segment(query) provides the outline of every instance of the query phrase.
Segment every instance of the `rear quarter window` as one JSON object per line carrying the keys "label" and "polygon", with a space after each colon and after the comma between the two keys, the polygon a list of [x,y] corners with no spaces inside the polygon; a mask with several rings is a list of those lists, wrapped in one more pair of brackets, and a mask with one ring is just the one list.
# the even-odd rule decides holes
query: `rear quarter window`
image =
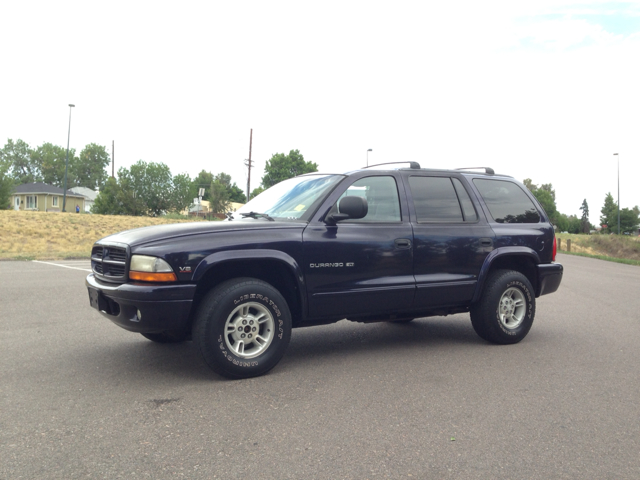
{"label": "rear quarter window", "polygon": [[513,182],[503,180],[499,180],[475,178],[473,181],[484,200],[494,221],[498,223],[539,223],[541,219],[539,212],[531,200],[519,185]]}

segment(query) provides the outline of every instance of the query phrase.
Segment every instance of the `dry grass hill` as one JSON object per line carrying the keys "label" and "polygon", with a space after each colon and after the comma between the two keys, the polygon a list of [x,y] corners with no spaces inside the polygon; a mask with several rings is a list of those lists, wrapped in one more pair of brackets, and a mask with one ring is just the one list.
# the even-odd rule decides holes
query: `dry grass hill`
{"label": "dry grass hill", "polygon": [[39,260],[73,258],[89,258],[92,245],[96,240],[116,232],[145,226],[192,221],[167,218],[97,215],[69,213],[53,213],[0,210],[0,260],[12,259]]}

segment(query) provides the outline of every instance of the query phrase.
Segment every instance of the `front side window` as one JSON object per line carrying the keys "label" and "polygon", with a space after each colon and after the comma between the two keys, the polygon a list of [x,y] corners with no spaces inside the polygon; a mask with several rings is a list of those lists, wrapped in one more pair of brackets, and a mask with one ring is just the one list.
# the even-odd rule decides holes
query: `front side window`
{"label": "front side window", "polygon": [[37,196],[27,196],[26,199],[26,208],[33,208],[33,209],[37,208]]}
{"label": "front side window", "polygon": [[[361,219],[351,219],[347,222],[372,223],[401,222],[400,205],[397,186],[395,179],[391,176],[375,176],[363,178],[353,183],[340,198],[347,196],[360,196],[366,199],[368,207],[368,212],[366,216]],[[333,209],[338,209],[339,199]]]}
{"label": "front side window", "polygon": [[498,223],[538,223],[541,219],[537,209],[533,203],[520,186],[515,183],[508,181],[476,178],[473,181],[484,200],[494,220]]}
{"label": "front side window", "polygon": [[440,222],[444,223],[465,222],[476,222],[477,216],[473,204],[468,194],[458,179],[446,177],[410,176],[409,181],[418,223]]}

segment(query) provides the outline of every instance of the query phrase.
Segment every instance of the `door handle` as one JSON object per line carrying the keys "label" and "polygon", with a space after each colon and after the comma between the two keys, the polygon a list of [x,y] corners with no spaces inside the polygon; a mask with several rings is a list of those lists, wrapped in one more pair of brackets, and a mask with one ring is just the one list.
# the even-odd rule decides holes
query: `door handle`
{"label": "door handle", "polygon": [[480,244],[483,251],[487,253],[492,251],[493,249],[493,240],[490,238],[480,238]]}
{"label": "door handle", "polygon": [[395,246],[396,248],[401,249],[407,249],[411,248],[411,240],[404,238],[399,238],[401,239],[396,239],[394,240]]}

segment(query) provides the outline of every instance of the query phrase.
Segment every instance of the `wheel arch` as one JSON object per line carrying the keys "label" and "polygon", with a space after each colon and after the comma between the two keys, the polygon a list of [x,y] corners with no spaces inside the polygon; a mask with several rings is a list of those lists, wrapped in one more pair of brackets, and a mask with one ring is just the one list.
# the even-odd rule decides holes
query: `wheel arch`
{"label": "wheel arch", "polygon": [[285,299],[291,312],[292,322],[294,326],[302,322],[305,316],[306,308],[304,277],[297,261],[285,253],[275,250],[258,249],[247,251],[232,251],[218,252],[207,257],[200,262],[193,275],[193,280],[197,285],[192,308],[192,320],[202,300],[210,290],[223,282],[234,278],[247,277],[261,280],[271,285],[278,290]]}
{"label": "wheel arch", "polygon": [[472,301],[473,304],[480,299],[487,279],[491,273],[497,270],[513,270],[522,273],[530,282],[534,290],[536,298],[539,296],[539,285],[536,266],[540,263],[540,259],[536,251],[526,247],[507,247],[505,248],[499,248],[491,252],[487,257],[481,269]]}

